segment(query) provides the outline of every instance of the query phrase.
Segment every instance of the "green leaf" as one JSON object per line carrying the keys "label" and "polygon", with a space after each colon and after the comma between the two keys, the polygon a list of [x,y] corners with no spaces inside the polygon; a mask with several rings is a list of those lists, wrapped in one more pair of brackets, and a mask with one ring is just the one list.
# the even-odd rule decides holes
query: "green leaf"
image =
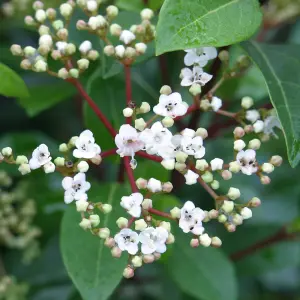
{"label": "green leaf", "polygon": [[0,94],[3,95],[7,97],[28,97],[29,95],[26,85],[20,76],[14,71],[5,65],[1,63],[0,64]]}
{"label": "green leaf", "polygon": [[129,11],[140,12],[144,7],[145,9],[145,5],[142,0],[129,0],[131,1],[125,0],[117,0],[116,3],[117,6],[121,9],[123,9]]}
{"label": "green leaf", "polygon": [[219,249],[208,248],[200,247],[195,249],[190,246],[190,241],[191,237],[178,231],[176,235],[176,241],[173,247],[173,253],[168,262],[168,266],[170,273],[170,275],[184,292],[198,299],[205,300],[237,300],[237,292],[236,279],[232,263],[229,260]]}
{"label": "green leaf", "polygon": [[247,39],[255,33],[261,22],[262,18],[262,14],[257,0],[216,0],[212,1],[204,0],[166,0],[163,5],[160,13],[157,27],[156,42],[156,55],[171,51],[198,47],[203,46],[213,46],[218,47],[233,44]]}
{"label": "green leaf", "polygon": [[[114,259],[111,255],[110,250],[104,246],[103,240],[96,236],[94,236],[89,232],[83,231],[78,225],[81,218],[75,207],[71,204],[63,218],[61,230],[61,248],[64,262],[68,272],[73,282],[81,294],[84,300],[104,300],[108,298],[119,283],[122,278],[122,274],[127,262],[127,258],[124,253],[120,259]],[[110,203],[113,207],[113,211],[109,214],[100,216],[101,221],[100,227],[108,227],[112,232],[112,236],[118,230],[115,221],[121,216],[124,211],[121,207],[119,203],[122,196],[129,193],[129,189],[125,186],[121,186],[116,184],[108,184],[110,185],[93,186],[89,195],[89,199],[106,203]]]}
{"label": "green leaf", "polygon": [[296,45],[274,45],[258,44],[254,42],[245,42],[242,45],[252,59],[258,66],[261,70],[264,76],[271,99],[271,101],[276,110],[282,125],[288,151],[288,155],[291,166],[294,167],[300,162],[300,125],[299,121],[300,105],[299,99],[300,93],[300,86],[299,82],[300,74],[300,46]]}
{"label": "green leaf", "polygon": [[35,86],[30,88],[30,96],[26,97],[21,97],[18,101],[20,105],[24,108],[26,112],[30,117],[34,117],[44,110],[48,109],[62,101],[67,99],[75,95],[76,91],[71,85],[61,80],[53,83],[40,85]]}

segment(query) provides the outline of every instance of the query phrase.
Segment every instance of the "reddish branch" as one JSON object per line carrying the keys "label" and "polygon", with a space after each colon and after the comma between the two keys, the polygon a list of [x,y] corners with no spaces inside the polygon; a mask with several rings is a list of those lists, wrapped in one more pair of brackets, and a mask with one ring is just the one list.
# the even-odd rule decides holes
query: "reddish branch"
{"label": "reddish branch", "polygon": [[281,242],[287,240],[292,240],[296,238],[297,237],[297,233],[291,233],[287,232],[286,228],[284,226],[283,228],[273,235],[245,249],[238,252],[232,254],[230,257],[233,261],[237,261],[242,259],[247,256],[252,254],[262,249],[270,246],[278,242]]}
{"label": "reddish branch", "polygon": [[[125,77],[126,95],[126,103],[127,107],[130,107],[131,105],[132,99],[132,95],[131,78],[131,70],[129,65],[124,65]],[[131,123],[131,117],[127,117],[129,118],[126,118],[126,123],[129,124]]]}
{"label": "reddish branch", "polygon": [[133,173],[133,171],[130,165],[130,158],[127,156],[126,156],[122,159],[124,160],[125,170],[127,174],[128,178],[129,181],[131,186],[132,192],[138,192],[138,189],[136,185]]}
{"label": "reddish branch", "polygon": [[164,212],[151,208],[149,208],[148,211],[151,215],[152,214],[163,217],[173,220],[176,220],[169,214]]}
{"label": "reddish branch", "polygon": [[148,159],[156,162],[161,162],[162,160],[162,158],[160,157],[148,154],[147,153],[142,151],[140,151],[136,152],[137,155]]}
{"label": "reddish branch", "polygon": [[106,151],[101,153],[101,157],[103,158],[116,154],[116,149],[110,149],[112,150],[108,150]]}

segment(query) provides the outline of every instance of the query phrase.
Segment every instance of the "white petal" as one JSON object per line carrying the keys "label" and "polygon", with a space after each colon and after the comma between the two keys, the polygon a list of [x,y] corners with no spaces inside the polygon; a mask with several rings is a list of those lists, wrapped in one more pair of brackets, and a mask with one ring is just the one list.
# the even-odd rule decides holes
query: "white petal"
{"label": "white petal", "polygon": [[187,66],[192,66],[196,61],[197,63],[198,57],[195,52],[189,52],[185,55],[184,60],[184,64]]}
{"label": "white petal", "polygon": [[190,78],[186,77],[184,77],[181,81],[181,86],[190,86],[194,83],[193,82]]}
{"label": "white petal", "polygon": [[73,182],[73,178],[71,177],[65,177],[62,181],[62,187],[66,190],[68,190],[72,188]]}
{"label": "white petal", "polygon": [[30,170],[31,169],[33,170],[39,168],[41,166],[39,162],[36,158],[31,158],[29,161]]}
{"label": "white petal", "polygon": [[164,244],[155,244],[157,245],[156,250],[156,252],[161,253],[165,253],[167,249],[166,245]]}
{"label": "white petal", "polygon": [[131,243],[126,247],[127,249],[125,250],[127,250],[129,254],[134,255],[138,252],[138,245],[135,243]]}

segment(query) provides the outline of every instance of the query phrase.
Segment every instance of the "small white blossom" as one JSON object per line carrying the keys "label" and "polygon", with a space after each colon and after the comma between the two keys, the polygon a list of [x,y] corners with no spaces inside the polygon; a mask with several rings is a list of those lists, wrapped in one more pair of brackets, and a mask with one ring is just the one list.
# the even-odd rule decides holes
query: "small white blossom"
{"label": "small white blossom", "polygon": [[224,161],[223,160],[219,158],[214,158],[216,159],[211,160],[211,163],[210,161],[212,171],[218,170],[222,170]]}
{"label": "small white blossom", "polygon": [[[185,153],[189,155],[193,155],[196,159],[198,159],[202,158],[205,154],[205,149],[203,145],[203,141],[202,137],[198,136],[193,136],[189,135],[186,130],[188,130],[189,129],[185,129],[182,133],[183,136],[181,140],[182,149]],[[194,134],[195,135],[195,131]]]}
{"label": "small white blossom", "polygon": [[214,96],[212,99],[211,103],[211,107],[213,111],[218,111],[222,106],[222,100],[217,97]]}
{"label": "small white blossom", "polygon": [[199,178],[199,175],[196,173],[190,170],[188,170],[186,174],[184,176],[186,180],[186,184],[188,185],[192,185],[197,183],[197,179]]}
{"label": "small white blossom", "polygon": [[141,140],[137,131],[137,130],[130,125],[126,124],[121,126],[118,134],[116,135],[115,140],[116,145],[118,148],[117,153],[122,157],[126,156],[130,156],[133,157],[135,153],[136,152],[142,149],[143,149],[144,145],[143,141]]}
{"label": "small white blossom", "polygon": [[182,101],[181,95],[176,92],[169,95],[166,95],[162,94],[159,99],[159,103],[155,106],[153,108],[154,113],[155,113],[162,116],[167,117],[167,116],[175,118],[175,117],[185,115],[187,111],[188,107],[187,103]]}
{"label": "small white blossom", "polygon": [[84,41],[79,47],[79,51],[83,54],[86,54],[88,52],[92,49],[92,43],[89,41],[88,40]]}
{"label": "small white blossom", "polygon": [[277,138],[279,138],[278,137],[274,131],[274,128],[282,129],[280,121],[279,121],[278,117],[274,116],[268,116],[264,121],[264,128],[263,130],[264,134],[271,135],[272,135]]}
{"label": "small white blossom", "polygon": [[138,252],[138,246],[139,238],[137,233],[132,230],[128,228],[123,228],[119,233],[115,235],[114,239],[118,246],[122,251],[127,251],[129,254],[134,255]]}
{"label": "small white blossom", "polygon": [[205,215],[204,211],[199,208],[195,208],[195,206],[191,201],[187,201],[184,205],[181,210],[181,214],[179,222],[179,227],[186,233],[191,232],[196,235],[201,235],[204,231],[204,229],[202,225],[202,221],[205,217]]}
{"label": "small white blossom", "polygon": [[246,113],[246,119],[251,122],[253,123],[257,121],[260,117],[259,111],[255,110],[248,110]]}
{"label": "small white blossom", "polygon": [[252,175],[252,174],[257,172],[258,169],[256,161],[256,153],[255,151],[251,149],[247,149],[246,151],[240,151],[237,155],[237,162],[239,163],[242,173],[246,174],[247,175]]}
{"label": "small white blossom", "polygon": [[127,30],[123,30],[121,33],[120,37],[120,41],[121,41],[126,44],[126,45],[131,43],[131,42],[135,40],[136,37],[131,31]]}
{"label": "small white blossom", "polygon": [[101,153],[101,149],[100,149],[99,145],[96,144],[94,139],[93,134],[90,130],[84,130],[76,140],[75,143],[76,148],[73,152],[73,156],[77,158],[81,158],[90,159]]}
{"label": "small white blossom", "polygon": [[141,246],[141,252],[144,254],[151,254],[155,252],[162,253],[166,252],[166,243],[168,236],[168,232],[165,228],[161,227],[154,228],[152,227],[148,227],[140,233],[139,238],[140,241],[142,245]]}
{"label": "small white blossom", "polygon": [[126,209],[129,214],[136,218],[140,217],[141,213],[141,205],[143,201],[143,195],[140,193],[133,193],[129,196],[124,196],[121,198],[121,202],[120,205],[125,209]]}
{"label": "small white blossom", "polygon": [[264,122],[262,120],[258,120],[253,124],[253,128],[255,133],[259,133],[263,131],[264,127]]}
{"label": "small white blossom", "polygon": [[32,154],[32,158],[29,161],[30,168],[33,170],[38,168],[50,162],[52,158],[51,159],[50,153],[47,146],[44,144],[42,144],[36,148],[33,152]]}
{"label": "small white blossom", "polygon": [[248,219],[252,217],[252,213],[251,209],[247,208],[249,207],[244,207],[241,211],[241,215],[243,218],[244,219]]}
{"label": "small white blossom", "polygon": [[86,181],[86,175],[83,173],[79,173],[74,176],[74,178],[70,177],[65,177],[62,181],[62,186],[65,190],[64,199],[65,203],[68,204],[72,202],[74,200],[87,200],[87,196],[86,193],[90,188],[91,187],[90,183]]}
{"label": "small white blossom", "polygon": [[153,178],[150,178],[147,185],[147,189],[153,193],[161,192],[162,190],[162,186],[161,181],[157,180]]}
{"label": "small white blossom", "polygon": [[217,57],[217,52],[216,48],[212,47],[204,47],[202,48],[197,48],[185,50],[187,53],[184,58],[184,62],[186,66],[191,66],[195,64],[196,64],[202,67],[206,65],[208,61]]}
{"label": "small white blossom", "polygon": [[192,70],[188,68],[185,68],[181,70],[181,76],[182,80],[181,82],[181,86],[190,86],[193,84],[199,84],[202,86],[204,86],[207,82],[211,80],[213,76],[207,73],[205,73],[201,67],[195,66]]}

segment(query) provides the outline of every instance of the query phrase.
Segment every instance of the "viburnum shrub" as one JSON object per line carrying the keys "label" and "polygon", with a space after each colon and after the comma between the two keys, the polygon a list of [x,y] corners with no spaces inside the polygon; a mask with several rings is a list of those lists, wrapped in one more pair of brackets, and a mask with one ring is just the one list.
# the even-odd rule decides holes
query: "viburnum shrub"
{"label": "viburnum shrub", "polygon": [[[204,39],[202,43],[195,41],[195,47],[178,45],[178,39],[186,39],[192,44],[191,32],[186,34],[183,26],[171,39],[163,41],[160,33],[164,30],[168,33],[172,26],[160,25],[156,30],[156,18],[153,10],[145,8],[140,11],[140,22],[125,28],[114,22],[120,11],[115,5],[104,6],[100,0],[70,0],[60,5],[58,11],[54,8],[46,8],[40,0],[33,4],[34,16],[26,16],[25,23],[39,33],[38,47],[11,45],[12,55],[20,57],[22,69],[48,74],[65,81],[74,86],[104,126],[115,144],[114,149],[103,149],[102,140],[95,140],[94,133],[88,128],[58,146],[62,156],[52,158],[51,151],[45,143],[36,146],[30,158],[16,153],[8,146],[2,149],[1,160],[9,164],[15,164],[23,176],[41,168],[45,174],[59,172],[62,176],[62,193],[65,203],[77,211],[81,219],[75,226],[79,226],[95,239],[104,239],[104,244],[116,259],[125,255],[129,258],[122,275],[127,278],[133,277],[136,269],[159,259],[176,240],[174,232],[178,228],[190,237],[190,247],[222,247],[222,239],[209,231],[208,222],[220,222],[228,232],[234,232],[250,218],[262,201],[257,197],[245,199],[241,190],[233,184],[225,193],[219,192],[224,180],[229,182],[236,176],[252,176],[263,185],[272,184],[271,175],[282,163],[282,157],[274,151],[273,156],[267,157],[260,152],[261,144],[282,135],[282,126],[275,110],[269,105],[259,107],[252,98],[245,94],[237,111],[227,111],[227,105],[218,96],[218,90],[231,79],[243,76],[250,65],[249,57],[240,55],[232,59],[225,46],[219,49],[211,45],[223,46],[227,44],[221,40],[213,42]],[[131,69],[137,60],[147,55],[148,45],[157,37],[157,53],[174,50],[184,49],[181,72],[178,76],[178,83],[188,91],[184,95],[176,91],[176,87],[162,85],[156,105],[133,98]],[[87,71],[103,54],[113,59],[123,67],[125,75],[126,95],[116,101],[123,101],[124,123],[117,129],[87,92],[82,81]],[[93,187],[89,181],[89,170],[91,165],[99,165],[110,156],[120,156],[120,172],[125,172],[132,191],[122,195],[118,201],[124,214],[114,221],[119,229],[116,233],[102,219],[104,214],[109,214],[116,208],[109,203],[90,201],[89,194]],[[172,206],[167,212],[158,208],[159,196],[172,192],[174,183],[162,181],[155,177],[143,178],[135,176],[135,170],[139,169],[141,158],[157,163],[159,167],[180,174],[184,179],[186,185],[199,185],[215,200],[209,211],[195,206],[192,198],[186,200],[182,207]],[[230,160],[224,160],[222,149],[218,149],[218,156],[207,160],[206,141],[210,136],[207,128],[198,125],[199,115],[216,114],[212,122],[219,122],[218,117],[225,122],[235,125],[231,138],[232,156]],[[84,31],[104,42],[103,53],[99,53],[89,39],[83,40],[78,47],[69,38],[69,28],[75,9],[79,9],[86,15],[85,19],[78,19],[76,25],[77,31]],[[208,72],[207,65],[220,63],[222,72],[216,78]],[[163,18],[168,13],[167,5],[161,12]],[[168,41],[172,46],[166,50]],[[209,82],[214,83],[207,89]],[[248,35],[254,31],[250,28]],[[56,60],[55,69],[52,62]],[[152,198],[157,195],[155,202]]]}

